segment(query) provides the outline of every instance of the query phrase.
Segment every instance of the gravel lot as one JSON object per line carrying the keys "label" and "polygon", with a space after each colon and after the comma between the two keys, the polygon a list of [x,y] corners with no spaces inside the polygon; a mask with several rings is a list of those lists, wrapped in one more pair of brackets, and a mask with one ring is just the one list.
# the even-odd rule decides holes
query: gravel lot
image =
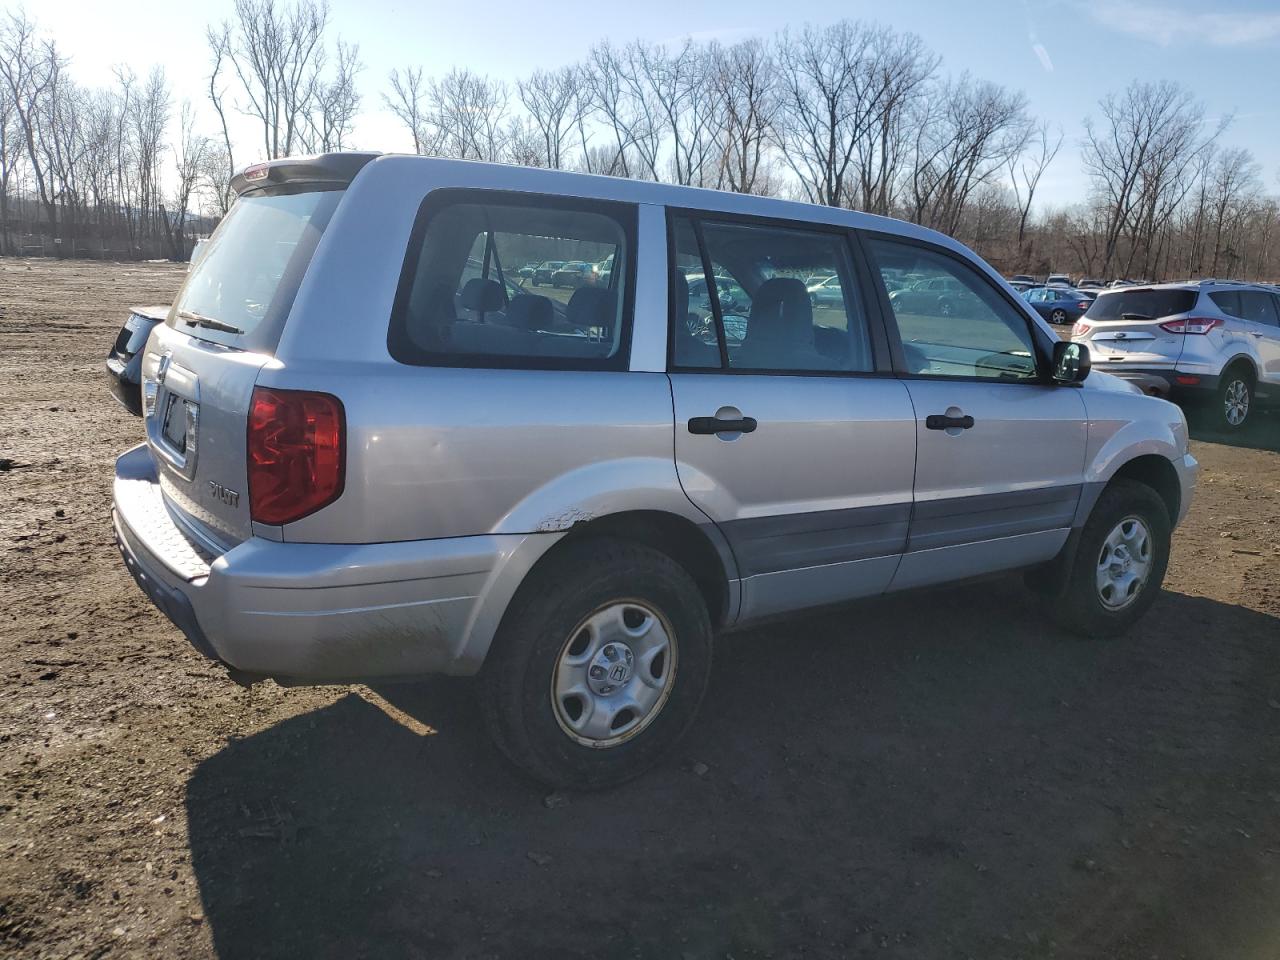
{"label": "gravel lot", "polygon": [[1204,475],[1190,520],[1177,532],[1166,592],[1133,635],[1116,643],[1081,643],[1046,626],[1015,578],[900,597],[725,637],[700,721],[671,762],[629,787],[602,795],[546,796],[510,772],[483,739],[465,680],[370,688],[241,689],[197,655],[144,599],[118,561],[109,526],[111,460],[142,432],[106,392],[101,360],[129,305],[168,301],[182,278],[180,266],[0,259],[0,459],[0,601],[0,955],[30,957],[843,957],[1276,957],[1280,952],[1280,416],[1233,445],[1197,440]]}

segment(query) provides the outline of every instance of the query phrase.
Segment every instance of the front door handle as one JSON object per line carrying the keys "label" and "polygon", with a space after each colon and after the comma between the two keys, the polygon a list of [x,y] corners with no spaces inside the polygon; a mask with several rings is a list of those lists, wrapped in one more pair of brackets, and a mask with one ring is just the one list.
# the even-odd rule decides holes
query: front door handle
{"label": "front door handle", "polygon": [[939,414],[926,416],[925,424],[927,429],[934,430],[961,429],[969,429],[974,426],[975,420],[971,415],[953,416]]}
{"label": "front door handle", "polygon": [[688,422],[688,430],[691,434],[708,435],[729,432],[751,433],[757,428],[757,419],[750,417],[743,417],[735,419],[725,419],[712,416],[710,417],[693,417]]}

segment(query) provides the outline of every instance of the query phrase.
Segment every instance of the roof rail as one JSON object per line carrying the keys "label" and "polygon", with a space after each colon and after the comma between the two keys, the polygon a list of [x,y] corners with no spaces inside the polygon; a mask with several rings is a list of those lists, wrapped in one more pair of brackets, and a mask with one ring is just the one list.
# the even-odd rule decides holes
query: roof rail
{"label": "roof rail", "polygon": [[1198,281],[1199,285],[1216,284],[1230,284],[1245,285],[1251,282],[1241,280],[1225,278],[1205,278]]}

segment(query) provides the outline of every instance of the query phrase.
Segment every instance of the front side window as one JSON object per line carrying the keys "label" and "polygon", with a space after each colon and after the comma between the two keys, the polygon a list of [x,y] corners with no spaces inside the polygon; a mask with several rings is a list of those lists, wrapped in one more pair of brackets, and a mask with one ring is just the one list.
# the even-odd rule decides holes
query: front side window
{"label": "front side window", "polygon": [[[445,191],[429,196],[419,213],[397,296],[389,337],[391,354],[402,362],[429,365],[601,369],[625,369],[628,328],[626,294],[635,212],[627,205],[475,191]],[[601,262],[610,262],[619,268],[599,271]],[[531,271],[520,267],[531,263],[540,265]]]}
{"label": "front side window", "polygon": [[870,372],[873,362],[866,318],[854,281],[843,235],[795,228],[734,222],[694,221],[682,217],[674,223],[672,355],[675,366],[778,372]]}
{"label": "front side window", "polygon": [[872,258],[883,276],[906,271],[924,278],[911,288],[889,289],[888,298],[901,338],[907,372],[914,375],[962,377],[1015,381],[1037,379],[1034,342],[1027,318],[1006,301],[979,272],[950,256],[918,245],[871,237],[868,244]]}

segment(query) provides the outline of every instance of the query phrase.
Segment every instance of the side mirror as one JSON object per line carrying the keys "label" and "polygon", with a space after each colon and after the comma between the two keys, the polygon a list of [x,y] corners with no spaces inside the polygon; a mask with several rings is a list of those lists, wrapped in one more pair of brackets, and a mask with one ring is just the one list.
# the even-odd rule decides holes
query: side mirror
{"label": "side mirror", "polygon": [[1082,383],[1091,371],[1091,360],[1088,347],[1083,344],[1069,341],[1059,341],[1054,344],[1053,353],[1053,380],[1059,383],[1068,384]]}

